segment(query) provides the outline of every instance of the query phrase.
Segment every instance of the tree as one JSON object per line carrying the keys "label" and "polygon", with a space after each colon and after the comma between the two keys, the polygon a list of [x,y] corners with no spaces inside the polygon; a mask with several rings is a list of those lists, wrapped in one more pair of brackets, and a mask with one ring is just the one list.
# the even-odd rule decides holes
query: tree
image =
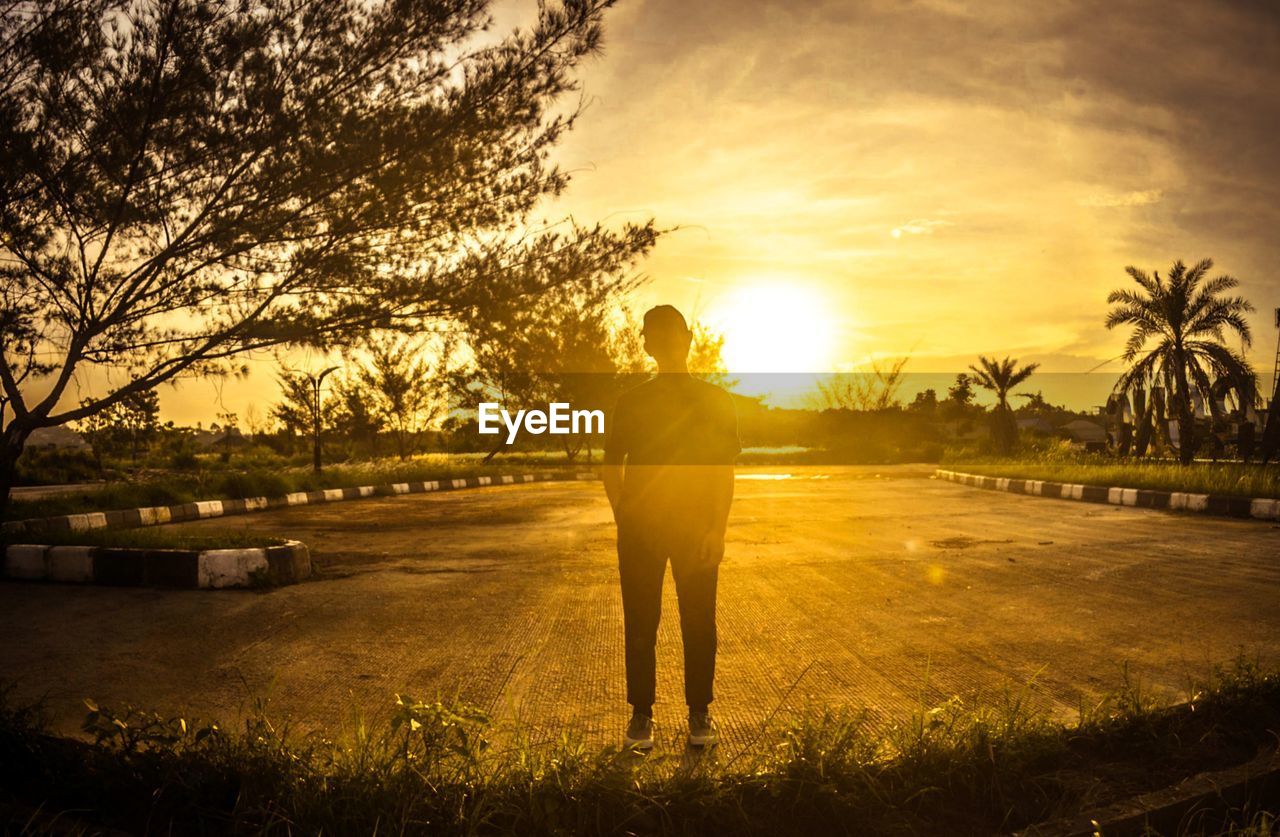
{"label": "tree", "polygon": [[233,443],[239,435],[238,423],[240,419],[236,413],[228,411],[217,413],[217,418],[221,425],[211,425],[211,430],[220,430],[223,436],[214,443],[221,447],[220,457],[223,462],[230,462]]}
{"label": "tree", "polygon": [[957,374],[953,385],[948,388],[947,400],[961,407],[967,407],[971,405],[975,394],[973,390],[973,379],[967,374],[962,372]]}
{"label": "tree", "polygon": [[[563,191],[568,176],[549,162],[549,152],[581,112],[557,104],[575,86],[574,70],[601,46],[601,16],[612,0],[571,0],[539,6],[537,23],[496,43],[479,38],[488,20],[486,0],[308,0],[33,0],[5,5],[0,26],[0,386],[6,401],[0,445],[0,504],[6,503],[16,460],[33,429],[85,418],[176,377],[222,369],[244,351],[281,345],[354,340],[372,327],[419,329],[424,321],[465,315],[498,300],[524,299],[562,284],[617,273],[649,249],[657,235],[652,223],[613,230],[574,224],[530,228],[527,215],[545,198]],[[106,362],[128,370],[126,382],[73,408],[59,406],[77,371]]]}
{"label": "tree", "polygon": [[827,380],[818,383],[818,402],[821,409],[844,409],[858,411],[876,411],[898,406],[896,395],[902,383],[903,370],[910,357],[903,357],[882,366],[879,361],[872,361],[869,372],[831,375]]}
{"label": "tree", "polygon": [[947,422],[953,422],[956,434],[967,430],[971,425],[971,418],[975,412],[980,412],[981,408],[973,404],[974,396],[973,381],[968,374],[961,372],[956,375],[954,383],[948,388],[947,396],[939,405],[940,416]]}
{"label": "tree", "polygon": [[689,371],[694,376],[727,389],[732,389],[737,386],[738,381],[730,377],[723,355],[725,339],[724,335],[713,330],[701,322],[694,320],[690,325],[692,337],[688,362]]}
{"label": "tree", "polygon": [[912,402],[908,405],[908,409],[928,415],[933,415],[936,411],[938,407],[938,401],[936,391],[931,387],[920,392],[918,392]]}
{"label": "tree", "polygon": [[1006,455],[1012,452],[1017,438],[1017,426],[1008,402],[1008,396],[1012,389],[1028,379],[1038,367],[1039,363],[1032,363],[1019,368],[1016,359],[1007,357],[1002,361],[980,355],[978,365],[969,367],[974,374],[973,381],[979,386],[995,393],[997,401],[992,417],[993,439],[999,452]]}
{"label": "tree", "polygon": [[245,427],[251,439],[255,441],[261,441],[257,438],[263,434],[265,428],[263,420],[256,404],[250,403],[246,409],[245,414]]}
{"label": "tree", "polygon": [[1042,390],[1031,393],[1017,393],[1018,397],[1026,400],[1026,402],[1013,410],[1016,412],[1045,417],[1063,414],[1069,412],[1065,406],[1051,404],[1044,398]]}
{"label": "tree", "polygon": [[[570,300],[551,306],[546,322],[548,326],[545,336],[537,345],[543,352],[537,367],[543,371],[541,377],[548,394],[548,399],[570,404],[576,409],[608,411],[622,388],[622,367],[615,352],[618,345],[614,325],[617,308],[614,294],[604,293],[593,298]],[[560,437],[567,457],[572,462],[585,447],[589,465],[592,455],[592,433],[585,430]]]}
{"label": "tree", "polygon": [[445,371],[448,367],[450,354],[448,343],[431,347],[426,336],[408,337],[394,334],[374,333],[369,336],[362,347],[368,361],[357,366],[353,378],[362,394],[368,399],[366,407],[372,421],[389,431],[395,442],[398,456],[402,461],[415,451],[420,434],[443,413],[447,404]]}
{"label": "tree", "polygon": [[273,406],[270,414],[290,436],[314,439],[333,426],[336,412],[332,399],[321,398],[317,413],[316,376],[310,373],[289,369],[282,369],[277,377],[281,388],[282,400]]}
{"label": "tree", "polygon": [[368,449],[369,458],[378,457],[378,435],[385,429],[382,418],[373,409],[374,396],[355,376],[345,375],[336,381],[333,394],[335,401],[333,421],[335,429],[344,434],[354,443],[360,439],[364,439]]}
{"label": "tree", "polygon": [[1179,460],[1186,465],[1193,460],[1197,447],[1193,400],[1204,399],[1215,419],[1222,417],[1215,388],[1223,384],[1244,404],[1252,404],[1257,394],[1254,372],[1243,355],[1225,346],[1225,331],[1234,331],[1246,350],[1251,344],[1251,330],[1244,316],[1255,308],[1241,296],[1223,296],[1240,285],[1237,279],[1226,274],[1205,280],[1213,262],[1206,258],[1190,268],[1176,260],[1165,279],[1155,270],[1151,275],[1133,266],[1125,267],[1139,290],[1117,289],[1108,294],[1107,303],[1113,306],[1106,319],[1107,329],[1130,325],[1131,329],[1122,358],[1130,365],[1117,382],[1115,391],[1126,392],[1162,386],[1169,410],[1177,419]]}
{"label": "tree", "polygon": [[77,423],[76,428],[90,443],[99,457],[115,455],[128,450],[131,461],[136,462],[141,449],[155,439],[160,430],[158,394],[153,390],[134,394],[117,402],[107,409],[93,414]]}

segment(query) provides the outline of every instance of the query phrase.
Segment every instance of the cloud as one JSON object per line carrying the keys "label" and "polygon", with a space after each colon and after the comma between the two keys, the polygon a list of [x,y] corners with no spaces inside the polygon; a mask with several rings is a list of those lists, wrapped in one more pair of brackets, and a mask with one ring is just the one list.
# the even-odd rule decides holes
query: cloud
{"label": "cloud", "polygon": [[1147,189],[1149,190],[1133,191],[1122,193],[1111,193],[1097,192],[1080,200],[1080,205],[1088,207],[1104,208],[1145,206],[1157,203],[1162,199],[1164,193],[1162,189]]}
{"label": "cloud", "polygon": [[899,238],[905,235],[932,235],[935,230],[945,227],[956,226],[953,222],[935,219],[914,219],[893,229],[890,234],[895,238]]}

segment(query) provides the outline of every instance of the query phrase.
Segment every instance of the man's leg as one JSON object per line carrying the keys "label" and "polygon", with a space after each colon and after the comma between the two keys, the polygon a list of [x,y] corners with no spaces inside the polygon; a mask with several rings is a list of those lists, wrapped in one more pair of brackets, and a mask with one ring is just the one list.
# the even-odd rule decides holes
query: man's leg
{"label": "man's leg", "polygon": [[651,714],[655,696],[656,664],[656,643],[661,609],[662,587],[667,557],[658,547],[651,533],[629,527],[620,527],[618,535],[619,566],[624,616],[625,660],[628,701],[636,711]]}
{"label": "man's leg", "polygon": [[695,566],[696,555],[683,555],[672,557],[680,613],[684,660],[686,701],[691,712],[705,712],[713,699],[713,685],[717,644],[716,621],[716,605],[718,566],[702,567]]}

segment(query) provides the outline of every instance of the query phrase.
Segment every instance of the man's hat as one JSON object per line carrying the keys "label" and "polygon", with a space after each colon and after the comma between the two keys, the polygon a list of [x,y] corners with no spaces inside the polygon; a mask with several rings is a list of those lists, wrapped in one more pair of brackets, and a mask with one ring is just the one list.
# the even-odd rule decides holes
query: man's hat
{"label": "man's hat", "polygon": [[643,319],[644,323],[643,331],[647,332],[651,330],[658,331],[675,331],[679,333],[686,333],[690,331],[684,317],[674,306],[663,304],[654,307],[645,312]]}

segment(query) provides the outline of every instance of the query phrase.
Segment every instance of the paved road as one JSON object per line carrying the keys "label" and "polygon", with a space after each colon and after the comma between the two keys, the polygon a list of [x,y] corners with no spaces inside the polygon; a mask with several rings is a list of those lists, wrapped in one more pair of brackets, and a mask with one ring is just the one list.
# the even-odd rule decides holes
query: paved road
{"label": "paved road", "polygon": [[[1188,681],[1243,650],[1273,665],[1280,657],[1280,533],[1274,525],[986,492],[926,478],[929,469],[789,468],[792,479],[762,479],[781,469],[750,469],[740,475],[721,587],[721,649],[716,710],[731,740],[743,741],[794,686],[786,705],[849,703],[889,719],[956,694],[990,700],[1035,678],[1034,701],[1070,720],[1081,703],[1117,686],[1123,660],[1156,692],[1176,699]],[[625,720],[621,619],[610,516],[598,483],[561,483],[367,500],[182,525],[190,529],[244,528],[299,537],[313,547],[319,575],[305,584],[269,591],[165,591],[0,583],[0,677],[21,679],[21,696],[45,693],[64,728],[75,726],[81,697],[227,719],[256,694],[306,724],[339,725],[356,706],[376,716],[399,690],[422,696],[454,693],[555,736],[570,724],[594,742],[610,741]],[[680,650],[673,592],[669,583],[659,653],[659,721],[675,736],[681,715]]]}

